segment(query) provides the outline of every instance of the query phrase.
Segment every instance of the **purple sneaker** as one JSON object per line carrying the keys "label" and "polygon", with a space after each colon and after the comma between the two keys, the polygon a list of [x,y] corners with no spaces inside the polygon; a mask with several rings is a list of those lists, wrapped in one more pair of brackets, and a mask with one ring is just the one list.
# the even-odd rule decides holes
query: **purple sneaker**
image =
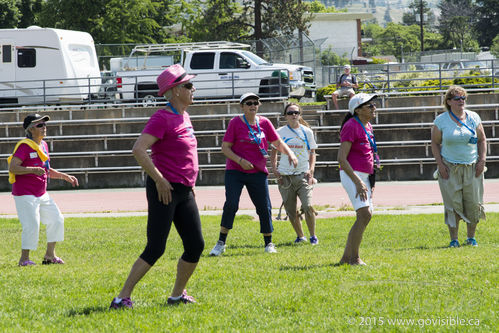
{"label": "purple sneaker", "polygon": [[187,291],[185,289],[179,299],[173,299],[172,297],[168,297],[167,302],[167,304],[171,305],[175,305],[181,303],[187,304],[190,303],[196,303],[195,299],[191,296],[187,295]]}
{"label": "purple sneaker", "polygon": [[115,302],[116,298],[114,298],[109,308],[110,309],[116,309],[133,308],[133,303],[129,297],[125,298],[124,298],[118,303]]}

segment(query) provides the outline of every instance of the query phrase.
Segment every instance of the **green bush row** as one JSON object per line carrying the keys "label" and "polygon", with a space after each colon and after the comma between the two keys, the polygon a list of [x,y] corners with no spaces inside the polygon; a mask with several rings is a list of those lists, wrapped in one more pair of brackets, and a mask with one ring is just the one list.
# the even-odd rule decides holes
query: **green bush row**
{"label": "green bush row", "polygon": [[[420,73],[408,73],[400,75],[396,80],[390,82],[390,88],[402,92],[408,92],[422,90],[437,90],[444,89],[452,85],[460,85],[464,87],[486,89],[492,87],[492,77],[484,77],[483,74],[478,71],[473,70],[463,74],[462,77],[441,79],[441,87],[439,79],[418,80]],[[318,102],[325,101],[324,96],[332,94],[337,89],[335,84],[331,84],[329,85],[318,89],[316,94]],[[363,82],[359,82],[359,91],[366,89],[370,89],[370,87],[365,86]],[[494,85],[499,87],[499,78],[494,78]]]}

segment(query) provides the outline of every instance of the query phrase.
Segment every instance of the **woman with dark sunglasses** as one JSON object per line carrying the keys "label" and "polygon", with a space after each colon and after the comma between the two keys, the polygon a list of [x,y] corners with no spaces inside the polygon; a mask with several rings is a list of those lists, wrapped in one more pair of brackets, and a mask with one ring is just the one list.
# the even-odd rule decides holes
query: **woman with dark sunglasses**
{"label": "woman with dark sunglasses", "polygon": [[[197,142],[187,109],[192,103],[195,89],[190,81],[195,76],[187,74],[184,68],[178,64],[167,67],[157,78],[159,96],[163,96],[168,101],[165,108],[159,110],[151,116],[133,148],[133,154],[148,176],[146,182],[146,194],[148,203],[147,242],[145,249],[133,265],[128,277],[120,293],[111,303],[110,309],[132,308],[131,294],[135,286],[164,253],[168,236],[173,222],[182,241],[184,251],[177,264],[176,279],[170,296],[166,304],[195,303],[194,297],[187,295],[185,288],[199,261],[204,245],[199,214],[193,191],[198,172]],[[151,156],[147,153],[151,148]]]}
{"label": "woman with dark sunglasses", "polygon": [[245,185],[255,207],[260,220],[260,232],[264,235],[265,253],[273,253],[277,252],[272,241],[272,235],[273,227],[272,222],[271,205],[268,187],[266,161],[269,156],[267,150],[270,143],[282,153],[288,155],[289,163],[296,167],[298,162],[296,156],[280,138],[270,120],[257,114],[260,103],[260,97],[253,93],[245,93],[240,98],[240,103],[243,114],[235,117],[229,123],[222,145],[222,151],[227,158],[226,163],[225,181],[226,199],[223,209],[219,239],[209,255],[218,256],[225,252],[226,246],[226,239],[230,229],[232,229],[235,216],[239,206],[239,201],[242,190]]}
{"label": "woman with dark sunglasses", "polygon": [[62,179],[70,183],[73,187],[78,186],[77,178],[51,168],[47,144],[43,139],[46,135],[46,122],[50,120],[49,116],[42,116],[38,114],[33,114],[25,117],[23,124],[26,136],[16,144],[13,154],[8,158],[9,168],[9,181],[12,185],[12,190],[20,223],[22,227],[22,248],[19,266],[31,266],[36,264],[29,257],[30,251],[37,248],[39,237],[40,222],[46,225],[47,247],[42,264],[64,264],[63,260],[56,256],[55,249],[56,243],[64,240],[64,218],[59,209],[46,190],[48,178]]}
{"label": "woman with dark sunglasses", "polygon": [[447,111],[439,115],[435,120],[432,129],[431,148],[438,167],[438,181],[443,200],[445,211],[445,222],[448,227],[451,241],[448,247],[459,247],[458,234],[459,223],[461,219],[466,222],[467,230],[467,237],[465,245],[476,246],[475,232],[479,220],[486,219],[483,204],[483,183],[486,158],[486,138],[480,116],[474,112],[465,109],[467,94],[465,89],[459,86],[451,86],[445,94],[444,106]]}
{"label": "woman with dark sunglasses", "polygon": [[302,109],[297,103],[289,103],[284,109],[284,114],[286,121],[286,125],[276,129],[281,138],[295,154],[298,160],[298,165],[295,169],[282,154],[277,167],[277,150],[273,150],[271,156],[272,167],[278,181],[278,185],[279,191],[282,197],[284,207],[297,236],[294,242],[297,244],[307,242],[307,238],[304,235],[301,223],[300,214],[297,209],[297,197],[299,197],[301,202],[301,210],[304,215],[310,235],[310,243],[316,246],[319,242],[315,232],[315,211],[312,205],[312,192],[316,181],[314,177],[315,161],[315,150],[317,147],[313,133],[309,125],[302,117]]}
{"label": "woman with dark sunglasses", "polygon": [[342,185],[347,193],[356,213],[356,220],[349,233],[343,256],[339,263],[354,265],[366,265],[360,258],[359,253],[360,244],[365,230],[371,219],[373,210],[372,194],[374,187],[375,164],[379,167],[379,159],[373,131],[370,121],[374,118],[376,109],[375,99],[377,95],[358,93],[349,102],[349,112],[346,116],[341,126],[340,137],[340,148],[338,154],[338,160],[340,167],[340,177]]}

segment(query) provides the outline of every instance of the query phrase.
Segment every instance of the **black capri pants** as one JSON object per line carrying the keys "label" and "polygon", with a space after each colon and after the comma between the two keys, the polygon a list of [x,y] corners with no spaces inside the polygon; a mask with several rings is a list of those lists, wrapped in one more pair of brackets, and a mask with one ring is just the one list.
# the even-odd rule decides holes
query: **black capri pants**
{"label": "black capri pants", "polygon": [[201,224],[197,205],[192,190],[192,188],[179,183],[171,183],[173,188],[172,195],[172,200],[167,206],[158,200],[158,194],[155,183],[150,177],[147,177],[146,184],[146,192],[148,203],[147,238],[147,244],[144,251],[139,257],[152,266],[164,253],[168,236],[173,222],[177,231],[183,242],[184,252],[181,257],[185,261],[191,263],[197,263],[204,248],[204,240],[202,235]]}

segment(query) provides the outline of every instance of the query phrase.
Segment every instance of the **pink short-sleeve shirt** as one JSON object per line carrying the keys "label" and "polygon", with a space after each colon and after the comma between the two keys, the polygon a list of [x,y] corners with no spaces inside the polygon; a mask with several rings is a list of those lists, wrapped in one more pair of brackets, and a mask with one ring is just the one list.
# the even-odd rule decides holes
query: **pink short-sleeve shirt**
{"label": "pink short-sleeve shirt", "polygon": [[[46,193],[49,164],[50,158],[44,164],[36,151],[26,144],[21,144],[13,155],[21,160],[22,160],[21,166],[26,167],[43,167],[48,171],[41,176],[33,174],[16,175],[16,180],[12,185],[12,194],[15,196],[32,195],[36,197],[40,197]],[[48,157],[49,155],[47,142],[42,140],[40,145]]]}
{"label": "pink short-sleeve shirt", "polygon": [[[234,153],[250,162],[254,165],[254,168],[250,170],[245,170],[237,163],[229,159],[226,160],[226,170],[236,170],[247,173],[252,173],[263,172],[267,174],[266,159],[262,154],[257,144],[253,138],[246,123],[238,116],[232,119],[229,123],[227,130],[223,139],[224,142],[229,142],[233,144],[231,148]],[[250,125],[254,134],[258,136],[261,140],[261,147],[267,151],[269,143],[273,142],[279,139],[279,135],[270,120],[262,116],[257,116],[261,132],[259,133],[257,125]]]}
{"label": "pink short-sleeve shirt", "polygon": [[159,139],[151,147],[152,152],[151,157],[154,164],[165,178],[170,182],[183,184],[192,188],[195,184],[199,169],[198,163],[197,144],[189,114],[185,111],[182,115],[172,113],[164,109],[160,109],[151,116],[142,133],[147,133]]}
{"label": "pink short-sleeve shirt", "polygon": [[[371,174],[373,173],[374,161],[373,152],[370,143],[364,130],[360,124],[353,117],[344,124],[340,134],[340,141],[343,142],[347,141],[352,143],[350,151],[347,157],[347,159],[351,166],[354,170]],[[371,137],[374,138],[372,126],[369,122],[366,127],[366,130]]]}

